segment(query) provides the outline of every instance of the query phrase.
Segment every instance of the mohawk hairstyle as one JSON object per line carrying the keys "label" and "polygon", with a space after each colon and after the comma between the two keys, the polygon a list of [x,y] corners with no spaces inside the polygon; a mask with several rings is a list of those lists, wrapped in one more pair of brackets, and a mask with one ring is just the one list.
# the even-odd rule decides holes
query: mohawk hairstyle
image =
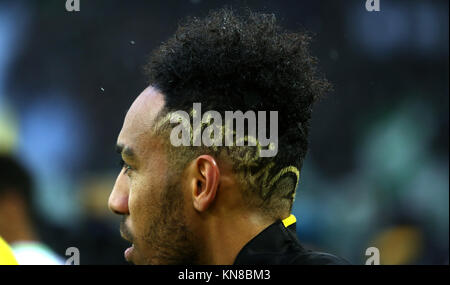
{"label": "mohawk hairstyle", "polygon": [[[318,60],[309,53],[310,36],[304,32],[287,32],[277,24],[275,15],[256,13],[247,10],[241,15],[230,9],[224,8],[210,12],[204,19],[190,18],[180,24],[174,36],[154,51],[145,69],[149,79],[149,84],[157,88],[165,95],[167,112],[177,110],[183,110],[189,113],[194,102],[201,102],[203,111],[214,110],[222,114],[227,110],[273,110],[279,112],[279,145],[278,154],[273,157],[258,157],[250,163],[243,153],[256,151],[246,147],[226,148],[229,157],[234,163],[234,170],[241,178],[246,190],[244,196],[250,206],[262,207],[269,216],[277,216],[291,210],[298,179],[298,171],[302,166],[308,147],[308,133],[313,104],[325,93],[331,89],[330,84],[318,74],[316,66]],[[177,150],[183,153],[184,160],[193,159],[196,155],[211,151],[206,148],[184,147]],[[286,170],[298,169],[296,175],[291,175],[296,172]]]}

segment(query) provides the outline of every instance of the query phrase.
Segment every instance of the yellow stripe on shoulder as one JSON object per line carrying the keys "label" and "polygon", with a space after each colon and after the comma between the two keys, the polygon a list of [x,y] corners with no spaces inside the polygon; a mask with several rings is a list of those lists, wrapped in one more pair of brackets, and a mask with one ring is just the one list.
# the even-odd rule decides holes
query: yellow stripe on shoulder
{"label": "yellow stripe on shoulder", "polygon": [[292,213],[290,216],[282,220],[283,223],[285,227],[288,227],[293,224],[296,223],[296,218]]}

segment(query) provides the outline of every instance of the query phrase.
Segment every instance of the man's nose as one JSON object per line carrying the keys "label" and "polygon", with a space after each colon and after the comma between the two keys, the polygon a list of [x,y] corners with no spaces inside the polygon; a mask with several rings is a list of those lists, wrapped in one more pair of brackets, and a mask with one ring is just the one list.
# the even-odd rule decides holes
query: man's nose
{"label": "man's nose", "polygon": [[129,213],[128,205],[129,189],[127,178],[124,174],[122,170],[117,178],[115,184],[111,193],[109,197],[108,204],[109,209],[113,212],[120,215],[128,215]]}

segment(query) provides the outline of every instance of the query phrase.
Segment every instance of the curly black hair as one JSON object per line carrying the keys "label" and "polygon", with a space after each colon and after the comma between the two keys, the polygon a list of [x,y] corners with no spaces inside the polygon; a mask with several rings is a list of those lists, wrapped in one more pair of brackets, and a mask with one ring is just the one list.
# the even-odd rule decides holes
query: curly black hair
{"label": "curly black hair", "polygon": [[[273,14],[254,13],[248,10],[241,14],[226,7],[219,10],[211,11],[204,19],[190,18],[180,24],[174,36],[153,52],[145,68],[150,84],[160,90],[165,96],[167,110],[192,110],[192,102],[202,102],[202,110],[215,110],[222,113],[227,110],[271,110],[278,111],[279,150],[276,156],[268,158],[259,158],[256,165],[247,168],[241,158],[243,152],[229,153],[236,162],[235,170],[241,174],[246,181],[254,181],[253,185],[247,185],[252,189],[247,196],[250,201],[257,193],[260,203],[249,204],[261,206],[274,215],[291,210],[299,177],[289,176],[287,172],[277,176],[284,167],[291,166],[301,169],[308,147],[308,132],[313,104],[330,89],[330,84],[320,76],[316,68],[317,59],[309,54],[310,35],[306,32],[287,32],[279,26]],[[262,190],[274,176],[290,179],[281,179],[267,189]],[[261,175],[261,170],[267,171],[267,175]],[[256,179],[247,179],[252,176]]]}

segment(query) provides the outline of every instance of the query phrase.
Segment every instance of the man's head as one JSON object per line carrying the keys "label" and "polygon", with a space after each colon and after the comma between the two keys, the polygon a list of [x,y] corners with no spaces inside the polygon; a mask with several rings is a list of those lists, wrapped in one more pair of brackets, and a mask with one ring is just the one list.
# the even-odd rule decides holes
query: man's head
{"label": "man's head", "polygon": [[[118,177],[109,201],[110,209],[125,217],[121,229],[122,235],[133,243],[133,249],[127,251],[127,258],[134,263],[190,263],[201,262],[205,257],[201,250],[202,244],[208,242],[207,232],[225,220],[253,215],[267,221],[283,218],[290,213],[301,167],[307,150],[307,137],[312,104],[330,87],[327,82],[317,77],[315,67],[315,59],[308,54],[309,37],[301,33],[287,33],[278,26],[273,15],[251,13],[240,17],[230,10],[224,9],[211,13],[204,19],[191,18],[180,26],[175,35],[154,52],[146,68],[151,85],[139,95],[128,112],[118,139],[118,149],[125,163]],[[192,114],[192,107],[195,102],[202,103],[202,111],[214,110],[222,114],[226,111],[248,110],[261,111],[278,110],[279,151],[275,157],[261,157],[254,146],[222,146],[218,147],[192,146],[176,147],[170,144],[169,134],[172,127],[166,116],[180,110]]]}

